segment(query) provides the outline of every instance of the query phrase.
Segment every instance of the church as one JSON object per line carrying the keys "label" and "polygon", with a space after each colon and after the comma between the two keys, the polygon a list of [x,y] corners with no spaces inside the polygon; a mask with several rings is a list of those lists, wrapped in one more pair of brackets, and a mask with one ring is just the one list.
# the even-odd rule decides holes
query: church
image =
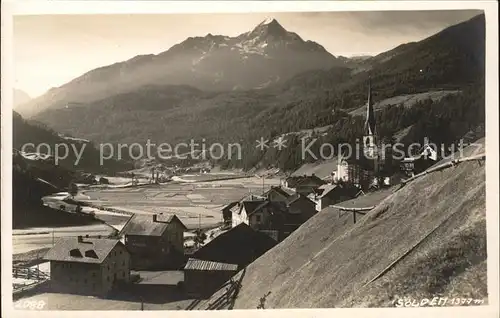
{"label": "church", "polygon": [[[377,134],[375,113],[374,111],[371,86],[371,80],[368,86],[368,94],[366,108],[366,117],[364,129],[364,134],[362,140],[363,143],[360,148],[353,149],[351,157],[346,157],[341,154],[338,155],[337,170],[334,174],[335,179],[339,182],[351,183],[361,188],[367,188],[378,185],[378,179],[376,176],[383,164],[383,158],[380,151],[381,147]],[[361,149],[358,153],[357,149]]]}

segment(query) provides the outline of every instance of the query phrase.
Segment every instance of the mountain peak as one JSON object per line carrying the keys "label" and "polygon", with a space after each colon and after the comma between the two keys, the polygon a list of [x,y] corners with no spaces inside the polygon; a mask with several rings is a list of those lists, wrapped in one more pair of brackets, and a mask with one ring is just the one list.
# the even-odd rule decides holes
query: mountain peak
{"label": "mountain peak", "polygon": [[258,25],[258,26],[274,24],[278,24],[279,26],[279,22],[276,19],[269,17],[267,18]]}
{"label": "mountain peak", "polygon": [[283,36],[287,34],[288,33],[275,18],[266,18],[266,19],[256,26],[250,34],[252,35],[256,35],[257,34],[266,36],[268,35],[279,36]]}

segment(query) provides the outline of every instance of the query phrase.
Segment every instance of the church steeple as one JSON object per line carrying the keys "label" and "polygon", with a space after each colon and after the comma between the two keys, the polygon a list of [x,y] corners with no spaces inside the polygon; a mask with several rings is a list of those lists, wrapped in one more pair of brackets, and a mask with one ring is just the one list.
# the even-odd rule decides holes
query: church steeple
{"label": "church steeple", "polygon": [[368,90],[367,108],[367,112],[365,124],[365,134],[363,138],[364,150],[365,156],[372,159],[376,157],[377,150],[376,143],[377,143],[376,138],[376,124],[373,105],[371,86],[371,79],[369,79]]}
{"label": "church steeple", "polygon": [[369,79],[368,89],[367,108],[367,112],[365,126],[366,135],[375,135],[376,133],[376,122],[374,112],[372,99],[371,84],[371,79]]}

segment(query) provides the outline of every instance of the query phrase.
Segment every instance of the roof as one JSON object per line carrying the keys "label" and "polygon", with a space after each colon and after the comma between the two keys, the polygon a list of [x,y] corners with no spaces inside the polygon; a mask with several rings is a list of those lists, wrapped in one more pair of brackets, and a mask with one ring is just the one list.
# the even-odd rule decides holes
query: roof
{"label": "roof", "polygon": [[338,167],[338,159],[339,158],[335,157],[331,159],[317,161],[312,163],[304,163],[299,169],[292,173],[292,176],[310,175],[314,174],[322,179],[331,177],[332,171],[336,171]]}
{"label": "roof", "polygon": [[437,159],[437,155],[435,152],[428,155],[424,155],[426,154],[422,153],[418,155],[410,157],[406,157],[401,160],[401,162],[405,163],[408,162],[412,162],[420,160],[429,160],[436,161]]}
{"label": "roof", "polygon": [[310,176],[306,176],[301,179],[297,181],[296,186],[299,185],[304,184],[302,183],[311,182],[320,185],[324,184],[324,181],[320,178],[314,175]]}
{"label": "roof", "polygon": [[239,202],[237,201],[233,202],[232,202],[222,208],[223,212],[225,210],[230,210],[235,206],[239,204]]}
{"label": "roof", "polygon": [[66,237],[58,239],[53,248],[50,249],[45,256],[44,259],[52,261],[78,262],[81,263],[93,263],[97,264],[102,263],[117,244],[122,244],[119,240],[115,239],[103,238],[99,239],[95,238],[82,238],[82,242],[79,242],[77,237]]}
{"label": "roof", "polygon": [[371,206],[375,206],[377,205],[395,192],[397,188],[397,186],[393,187],[387,188],[371,192],[367,192],[352,199],[337,203],[336,203],[335,207],[333,206],[328,207],[324,210],[329,211],[336,211],[338,207],[355,208],[362,208]]}
{"label": "roof", "polygon": [[281,187],[280,186],[281,191],[282,191],[286,193],[291,196],[292,194],[293,196],[296,192],[292,189]]}
{"label": "roof", "polygon": [[219,235],[195,252],[193,257],[200,259],[228,263],[237,264],[242,267],[247,265],[259,257],[278,243],[266,234],[253,230],[248,224],[242,223],[228,231]]}
{"label": "roof", "polygon": [[185,225],[183,224],[175,214],[156,214],[157,221],[154,220],[155,215],[142,215],[136,214],[130,218],[130,219],[125,225],[122,230],[120,234],[133,235],[156,236],[162,236],[170,223],[174,222],[178,222],[186,229]]}
{"label": "roof", "polygon": [[419,153],[416,155],[411,156],[403,158],[400,162],[410,162],[422,159],[427,160],[425,159],[429,159],[435,161],[438,159],[438,155],[436,151],[431,145],[427,144],[424,145],[424,146],[419,149]]}
{"label": "roof", "polygon": [[235,271],[238,269],[238,265],[211,261],[189,258],[184,268],[184,270],[189,270],[210,271]]}
{"label": "roof", "polygon": [[[260,204],[256,206],[253,210],[247,210],[247,215],[249,216],[254,213],[260,210],[264,207],[266,206],[270,206],[272,207],[274,211],[286,212],[288,211],[286,207],[284,202],[275,201],[271,201],[265,200],[267,201],[261,201],[259,202]],[[273,214],[272,211],[271,214]]]}
{"label": "roof", "polygon": [[304,178],[304,176],[291,176],[287,178],[286,177],[286,182],[287,182],[289,187],[294,187],[298,182]]}
{"label": "roof", "polygon": [[268,195],[270,192],[274,191],[279,193],[286,197],[289,197],[294,194],[294,191],[290,189],[285,189],[279,186],[272,186],[267,192],[266,191],[264,195]]}
{"label": "roof", "polygon": [[323,190],[319,196],[321,198],[323,197],[336,188],[337,188],[337,185],[333,184],[327,184],[323,185],[318,188],[319,190]]}
{"label": "roof", "polygon": [[311,201],[309,202],[313,203],[313,201],[309,199],[309,198],[299,194],[295,194],[291,196],[287,198],[288,199],[284,202],[288,205],[290,205],[297,201],[301,199],[308,201]]}
{"label": "roof", "polygon": [[417,156],[415,157],[406,157],[401,160],[401,162],[412,162],[421,158],[421,156]]}
{"label": "roof", "polygon": [[[262,204],[266,204],[267,200],[256,200],[252,201],[244,201],[243,200],[242,205],[247,213],[247,215],[255,211],[258,207],[264,205]],[[240,211],[241,213],[241,210]]]}
{"label": "roof", "polygon": [[249,194],[250,195],[246,195],[239,200],[239,202],[248,201],[255,201],[259,200],[261,201],[266,199],[262,196],[261,195]]}

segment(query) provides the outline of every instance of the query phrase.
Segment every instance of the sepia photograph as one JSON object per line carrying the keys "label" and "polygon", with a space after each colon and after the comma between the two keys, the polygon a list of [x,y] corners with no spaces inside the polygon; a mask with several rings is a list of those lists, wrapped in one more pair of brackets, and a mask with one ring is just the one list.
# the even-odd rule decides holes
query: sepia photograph
{"label": "sepia photograph", "polygon": [[266,1],[260,1],[259,10],[231,12],[193,12],[22,14],[11,15],[10,67],[2,73],[2,273],[13,280],[2,283],[2,297],[12,298],[12,311],[150,311],[263,310],[274,309],[484,307],[498,305],[490,290],[498,284],[498,254],[490,255],[491,248],[498,250],[498,229],[498,203],[486,201],[498,198],[498,172],[498,145],[487,133],[498,132],[498,99],[492,101],[487,76],[492,64],[498,73],[498,50],[487,68],[487,43],[498,39],[486,30],[489,23],[498,26],[498,20],[490,20],[483,7],[461,9],[405,8],[403,2],[375,10],[322,10],[318,4],[309,10],[287,10],[287,4],[266,9]]}

